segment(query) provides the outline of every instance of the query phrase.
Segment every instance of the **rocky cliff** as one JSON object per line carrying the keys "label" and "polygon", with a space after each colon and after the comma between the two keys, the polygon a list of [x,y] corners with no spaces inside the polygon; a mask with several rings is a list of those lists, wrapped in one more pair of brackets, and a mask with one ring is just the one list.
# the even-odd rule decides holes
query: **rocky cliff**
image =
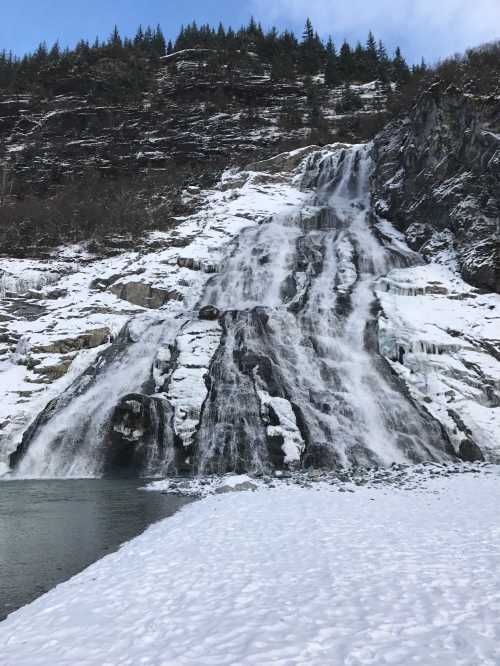
{"label": "rocky cliff", "polygon": [[291,81],[273,81],[269,66],[251,54],[241,55],[230,72],[225,68],[214,70],[210,65],[214,53],[207,49],[187,49],[162,59],[155,73],[154,81],[133,99],[121,104],[103,104],[87,89],[96,87],[100,80],[89,82],[75,75],[50,97],[23,95],[0,97],[0,161],[10,168],[14,191],[42,191],[68,177],[77,177],[90,168],[112,175],[146,173],[171,169],[181,163],[214,170],[276,154],[285,147],[297,147],[309,143],[311,131],[322,134],[324,140],[331,140],[340,134],[362,139],[370,136],[384,118],[387,92],[379,82],[353,86],[352,90],[360,95],[361,108],[352,113],[336,113],[335,108],[342,96],[342,85],[332,90],[322,86],[322,74],[316,77],[315,105],[322,109],[320,127],[311,118],[311,92],[304,76]]}
{"label": "rocky cliff", "polygon": [[499,234],[500,204],[500,100],[498,96],[481,96],[463,93],[453,86],[445,88],[437,82],[419,98],[409,117],[390,124],[375,140],[375,150],[377,167],[373,184],[375,211],[392,222],[404,233],[409,245],[429,259],[438,259],[455,264],[465,280],[477,287],[490,291],[500,291],[500,257]]}

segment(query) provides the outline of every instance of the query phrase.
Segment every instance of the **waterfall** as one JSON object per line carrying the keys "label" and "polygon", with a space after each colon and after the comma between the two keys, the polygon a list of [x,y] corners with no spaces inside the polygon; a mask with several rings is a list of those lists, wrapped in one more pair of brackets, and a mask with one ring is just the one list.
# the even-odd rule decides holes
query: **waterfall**
{"label": "waterfall", "polygon": [[26,431],[21,445],[10,459],[19,476],[36,477],[95,477],[119,469],[139,472],[146,476],[159,474],[169,467],[172,446],[168,439],[170,431],[168,413],[172,411],[167,401],[145,395],[149,391],[155,391],[152,382],[152,370],[159,348],[175,337],[178,321],[141,314],[126,325],[112,345],[98,357],[97,361],[85,372],[58,398],[51,402]]}
{"label": "waterfall", "polygon": [[[442,430],[405,397],[379,356],[365,344],[370,325],[374,320],[374,282],[403,259],[382,246],[370,228],[369,180],[371,171],[370,146],[355,146],[312,155],[307,166],[304,185],[316,189],[314,200],[299,214],[243,231],[223,273],[212,278],[203,300],[225,312],[222,352],[212,366],[210,380],[216,387],[216,397],[209,396],[209,407],[201,421],[197,438],[199,467],[204,471],[223,468],[241,469],[266,466],[271,458],[278,463],[320,465],[383,464],[446,457]],[[262,420],[254,417],[263,401],[266,409],[260,409]],[[261,421],[268,427],[267,447]]]}
{"label": "waterfall", "polygon": [[[385,244],[373,232],[369,187],[372,168],[369,144],[317,151],[308,158],[302,186],[315,192],[303,209],[242,230],[220,272],[209,279],[197,309],[209,306],[221,315],[217,321],[198,321],[187,314],[132,322],[122,340],[104,354],[92,372],[81,377],[61,399],[50,405],[30,428],[12,461],[21,474],[66,476],[97,475],[122,469],[150,475],[181,471],[205,473],[270,469],[274,467],[376,465],[449,457],[447,443],[440,426],[410,400],[373,343],[377,312],[374,283],[394,266],[413,260]],[[140,327],[141,333],[131,338],[130,329]]]}

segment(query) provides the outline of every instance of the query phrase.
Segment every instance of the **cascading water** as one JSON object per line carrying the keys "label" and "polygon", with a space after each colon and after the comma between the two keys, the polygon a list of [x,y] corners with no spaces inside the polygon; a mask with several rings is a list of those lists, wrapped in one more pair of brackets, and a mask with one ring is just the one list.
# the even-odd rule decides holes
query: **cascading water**
{"label": "cascading water", "polygon": [[[142,473],[245,471],[287,466],[384,465],[393,462],[448,458],[447,442],[439,425],[410,401],[371,341],[370,331],[376,323],[375,281],[393,266],[411,259],[380,243],[372,231],[369,188],[371,165],[370,146],[341,146],[311,154],[304,174],[304,187],[315,189],[315,197],[299,212],[245,229],[238,238],[222,272],[210,279],[198,308],[210,306],[222,314],[218,321],[196,321],[185,315],[146,326],[145,340],[114,348],[101,371],[81,378],[61,400],[48,407],[31,428],[13,461],[21,474],[46,475],[102,474],[127,465]],[[151,350],[164,350],[153,363]]]}
{"label": "cascading water", "polygon": [[[243,231],[225,272],[212,279],[204,300],[225,312],[223,345],[230,344],[230,350],[214,362],[217,410],[208,399],[211,412],[217,415],[216,429],[208,415],[201,422],[197,440],[200,469],[243,468],[258,454],[258,464],[265,466],[272,451],[275,464],[280,462],[324,465],[380,464],[445,456],[442,430],[402,395],[386,367],[375,359],[376,352],[366,348],[367,327],[374,316],[373,282],[403,258],[383,248],[371,231],[369,186],[370,168],[369,146],[357,146],[314,155],[306,169],[306,185],[316,187],[316,199],[298,215]],[[272,444],[263,445],[262,423],[254,417],[258,404]],[[240,390],[234,378],[244,376],[254,385],[253,395],[247,387]]]}
{"label": "cascading water", "polygon": [[[171,408],[165,400],[144,395],[152,387],[152,367],[159,347],[175,337],[179,323],[145,315],[137,317],[127,324],[111,347],[99,356],[95,364],[76,380],[61,397],[51,402],[25,433],[22,444],[11,458],[11,462],[20,476],[47,477],[94,477],[116,469],[133,470],[148,476],[161,472],[168,466],[172,449],[169,424],[164,423]],[[126,418],[113,429],[113,421],[127,403],[131,408]],[[126,446],[135,439],[141,439],[138,447]]]}

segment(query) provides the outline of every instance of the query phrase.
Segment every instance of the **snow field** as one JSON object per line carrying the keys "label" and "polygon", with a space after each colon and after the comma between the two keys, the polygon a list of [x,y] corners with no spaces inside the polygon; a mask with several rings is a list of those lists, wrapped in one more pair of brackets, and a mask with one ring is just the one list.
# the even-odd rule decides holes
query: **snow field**
{"label": "snow field", "polygon": [[295,665],[346,665],[498,666],[500,662],[500,471],[491,467],[479,472],[426,480],[417,490],[404,490],[388,486],[356,488],[353,494],[320,483],[309,489],[278,484],[277,488],[210,496],[148,529],[144,534],[0,623],[1,666],[114,666],[146,664],[154,666]]}

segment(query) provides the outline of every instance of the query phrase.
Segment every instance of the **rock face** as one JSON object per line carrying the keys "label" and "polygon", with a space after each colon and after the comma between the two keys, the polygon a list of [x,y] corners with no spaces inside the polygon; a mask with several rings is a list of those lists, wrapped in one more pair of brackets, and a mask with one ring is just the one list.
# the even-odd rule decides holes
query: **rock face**
{"label": "rock face", "polygon": [[439,82],[429,89],[418,101],[408,118],[392,124],[375,139],[376,170],[373,185],[376,212],[404,232],[409,245],[427,258],[455,262],[464,278],[475,286],[492,291],[500,292],[500,256],[498,228],[500,216],[500,106],[498,98],[475,98],[452,88],[443,90]]}
{"label": "rock face", "polygon": [[[22,191],[43,190],[67,176],[73,178],[90,168],[110,175],[161,172],[178,164],[207,165],[207,172],[233,164],[241,164],[272,156],[291,145],[304,145],[309,129],[307,123],[308,104],[303,80],[276,82],[271,79],[269,66],[262,64],[257,57],[245,58],[234,67],[230,80],[214,73],[209,66],[213,53],[205,49],[189,49],[162,59],[151,91],[144,91],[137,101],[119,105],[98,104],[90,93],[83,94],[86,84],[75,79],[71,92],[58,94],[49,99],[36,99],[30,95],[0,96],[0,162],[4,161],[13,169],[15,186],[22,184]],[[379,83],[352,86],[361,95],[362,107],[359,118],[384,117],[386,94]],[[343,93],[340,88],[324,91],[323,109],[334,135],[339,122],[345,122],[346,115],[335,116],[335,105]],[[299,127],[284,129],[278,125],[283,102],[292,100],[296,105],[300,120]]]}
{"label": "rock face", "polygon": [[172,409],[167,402],[158,398],[137,394],[132,394],[124,397],[115,408],[111,421],[111,431],[108,445],[105,450],[105,461],[102,469],[104,474],[141,475],[156,474],[159,466],[167,471],[170,463],[169,454],[173,455],[174,449],[173,443],[168,441],[168,424],[172,416]]}

